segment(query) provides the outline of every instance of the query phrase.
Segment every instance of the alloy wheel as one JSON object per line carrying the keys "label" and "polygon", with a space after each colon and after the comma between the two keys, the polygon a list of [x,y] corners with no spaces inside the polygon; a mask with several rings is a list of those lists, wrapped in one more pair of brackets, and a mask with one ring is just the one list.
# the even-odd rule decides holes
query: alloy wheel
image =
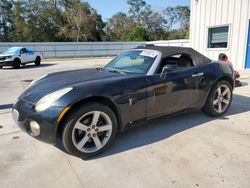
{"label": "alloy wheel", "polygon": [[213,101],[213,106],[216,112],[218,113],[222,113],[226,111],[230,103],[231,99],[231,93],[229,87],[226,85],[222,85],[218,87],[215,93],[215,95]]}
{"label": "alloy wheel", "polygon": [[91,153],[95,152],[99,150],[106,145],[109,140],[111,136],[112,130],[112,122],[110,118],[106,113],[99,111],[92,111],[83,115],[75,124],[72,133],[72,140],[75,147],[80,151],[84,153]]}

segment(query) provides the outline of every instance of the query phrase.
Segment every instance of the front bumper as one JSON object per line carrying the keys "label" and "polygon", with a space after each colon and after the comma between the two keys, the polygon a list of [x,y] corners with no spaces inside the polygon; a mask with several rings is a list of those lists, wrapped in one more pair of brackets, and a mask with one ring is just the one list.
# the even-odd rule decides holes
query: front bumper
{"label": "front bumper", "polygon": [[[39,140],[50,144],[56,144],[57,128],[59,123],[57,122],[57,118],[63,110],[63,108],[56,107],[52,107],[42,112],[36,112],[34,108],[35,105],[26,101],[20,100],[19,99],[14,106],[12,111],[12,115],[14,120],[20,128],[20,129],[28,134],[33,137]],[[34,121],[38,123],[40,127],[40,134],[36,136],[33,135],[31,130],[30,123],[32,121]]]}
{"label": "front bumper", "polygon": [[0,61],[0,66],[13,66],[13,61]]}

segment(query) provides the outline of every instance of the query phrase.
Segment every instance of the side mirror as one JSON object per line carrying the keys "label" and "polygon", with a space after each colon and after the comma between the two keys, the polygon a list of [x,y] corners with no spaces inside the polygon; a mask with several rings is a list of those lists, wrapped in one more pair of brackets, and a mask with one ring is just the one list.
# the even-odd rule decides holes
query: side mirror
{"label": "side mirror", "polygon": [[162,70],[162,73],[165,73],[170,72],[176,70],[177,66],[176,64],[168,64],[164,66]]}

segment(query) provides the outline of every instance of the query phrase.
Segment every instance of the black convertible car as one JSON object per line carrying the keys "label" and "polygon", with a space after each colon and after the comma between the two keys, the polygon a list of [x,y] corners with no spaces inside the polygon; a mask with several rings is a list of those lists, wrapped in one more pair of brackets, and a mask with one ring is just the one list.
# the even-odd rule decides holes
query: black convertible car
{"label": "black convertible car", "polygon": [[229,107],[232,99],[232,91],[234,87],[234,81],[233,68],[231,64],[220,61],[213,61],[199,53],[191,48],[171,47],[146,46],[126,51],[119,55],[103,68],[93,69],[85,69],[55,73],[47,75],[40,79],[32,82],[28,88],[17,100],[14,105],[12,113],[14,119],[21,129],[39,140],[56,145],[56,139],[60,138],[66,150],[71,154],[85,158],[93,156],[105,150],[114,140],[117,132],[122,131],[134,126],[144,124],[149,120],[158,117],[193,110],[201,109],[207,114],[213,116],[219,116],[224,114]]}

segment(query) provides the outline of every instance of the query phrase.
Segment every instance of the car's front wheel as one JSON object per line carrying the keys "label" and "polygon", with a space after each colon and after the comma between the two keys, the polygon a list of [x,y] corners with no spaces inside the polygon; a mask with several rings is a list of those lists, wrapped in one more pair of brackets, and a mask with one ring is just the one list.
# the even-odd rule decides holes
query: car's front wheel
{"label": "car's front wheel", "polygon": [[37,66],[39,66],[41,63],[41,59],[38,55],[38,57],[36,57],[35,64]]}
{"label": "car's front wheel", "polygon": [[231,84],[227,81],[225,80],[221,80],[223,81],[219,81],[212,89],[207,99],[205,106],[203,107],[203,111],[209,115],[214,116],[218,116],[222,115],[227,111],[230,106],[232,99],[232,88]]}
{"label": "car's front wheel", "polygon": [[18,58],[14,60],[13,64],[13,68],[17,69],[20,68],[21,63],[20,58],[19,60]]}
{"label": "car's front wheel", "polygon": [[113,111],[108,107],[100,103],[95,103],[91,104],[88,104],[75,110],[70,114],[65,123],[65,127],[62,134],[62,142],[65,149],[70,153],[77,156],[84,158],[92,157],[100,153],[108,147],[114,140],[117,133],[117,120],[115,115]]}

